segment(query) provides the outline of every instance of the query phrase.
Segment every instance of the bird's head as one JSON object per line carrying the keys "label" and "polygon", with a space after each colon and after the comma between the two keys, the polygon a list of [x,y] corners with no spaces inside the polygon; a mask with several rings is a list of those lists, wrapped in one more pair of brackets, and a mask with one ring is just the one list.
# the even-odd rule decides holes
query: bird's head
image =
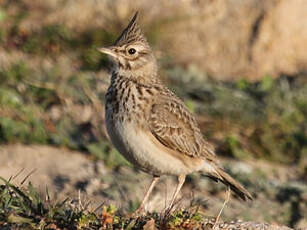
{"label": "bird's head", "polygon": [[155,74],[157,70],[156,61],[152,51],[145,37],[136,22],[138,12],[134,16],[128,25],[123,31],[122,33],[112,46],[108,47],[98,48],[99,51],[106,54],[110,56],[112,60],[115,64],[115,70],[119,72],[122,76],[138,75]]}

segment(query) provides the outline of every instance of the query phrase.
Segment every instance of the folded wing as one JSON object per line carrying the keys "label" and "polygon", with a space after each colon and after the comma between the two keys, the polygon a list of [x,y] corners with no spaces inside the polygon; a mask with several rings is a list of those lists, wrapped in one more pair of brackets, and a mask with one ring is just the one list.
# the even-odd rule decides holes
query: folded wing
{"label": "folded wing", "polygon": [[153,104],[151,108],[151,112],[149,118],[149,127],[153,135],[164,145],[169,148],[188,155],[192,157],[203,157],[209,160],[215,160],[215,156],[214,151],[212,146],[204,140],[196,121],[192,114],[190,113],[186,107],[178,98],[174,98],[166,100],[163,100],[163,95],[158,102]]}

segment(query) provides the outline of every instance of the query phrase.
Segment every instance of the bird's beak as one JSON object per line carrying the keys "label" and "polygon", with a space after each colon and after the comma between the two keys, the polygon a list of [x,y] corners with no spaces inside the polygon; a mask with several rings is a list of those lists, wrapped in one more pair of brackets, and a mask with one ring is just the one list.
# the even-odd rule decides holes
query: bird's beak
{"label": "bird's beak", "polygon": [[101,47],[103,48],[98,48],[98,52],[99,51],[102,53],[104,53],[113,57],[116,58],[117,56],[113,48],[114,47]]}

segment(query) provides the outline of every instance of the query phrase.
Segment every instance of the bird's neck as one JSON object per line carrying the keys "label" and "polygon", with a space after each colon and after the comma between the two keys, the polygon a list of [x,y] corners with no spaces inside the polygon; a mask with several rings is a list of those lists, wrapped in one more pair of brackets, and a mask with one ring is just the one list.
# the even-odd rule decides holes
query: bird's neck
{"label": "bird's neck", "polygon": [[160,85],[161,83],[160,79],[156,76],[138,75],[134,74],[128,75],[129,74],[123,75],[124,74],[116,71],[115,71],[112,73],[111,80],[111,85],[119,83],[119,82],[123,82],[130,81],[137,85],[148,87],[156,85]]}
{"label": "bird's neck", "polygon": [[140,67],[142,68],[134,69],[128,69],[119,67],[115,68],[113,72],[112,77],[119,78],[117,77],[128,79],[140,84],[149,85],[151,85],[160,82],[160,81],[157,75],[157,69],[156,65],[151,65],[147,64],[147,65]]}

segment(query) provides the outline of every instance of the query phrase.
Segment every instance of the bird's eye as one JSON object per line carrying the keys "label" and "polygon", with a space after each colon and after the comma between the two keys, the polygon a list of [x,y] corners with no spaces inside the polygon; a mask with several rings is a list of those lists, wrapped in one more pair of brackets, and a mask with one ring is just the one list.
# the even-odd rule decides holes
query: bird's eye
{"label": "bird's eye", "polygon": [[130,48],[128,51],[129,54],[132,55],[136,53],[136,50],[134,48]]}

